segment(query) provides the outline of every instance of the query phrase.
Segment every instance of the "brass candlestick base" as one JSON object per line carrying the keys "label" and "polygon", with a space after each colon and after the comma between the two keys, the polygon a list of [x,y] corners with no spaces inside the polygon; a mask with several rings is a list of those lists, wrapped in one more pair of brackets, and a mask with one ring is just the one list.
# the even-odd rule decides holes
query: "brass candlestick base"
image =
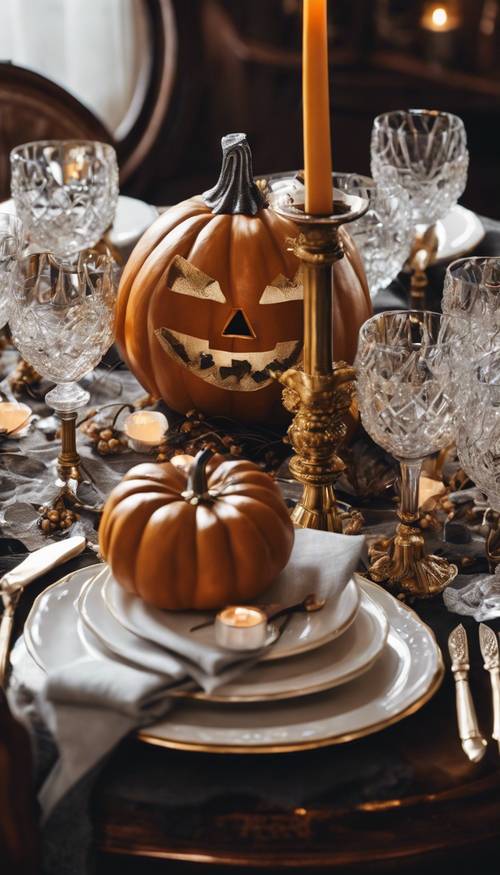
{"label": "brass candlestick base", "polygon": [[345,467],[337,452],[346,432],[344,418],[349,409],[354,391],[355,370],[344,362],[333,363],[333,332],[332,265],[344,255],[339,232],[341,226],[362,216],[368,208],[368,199],[333,191],[334,212],[328,216],[313,216],[304,212],[304,187],[300,175],[268,177],[266,191],[271,208],[280,215],[296,224],[300,233],[293,243],[293,250],[301,262],[304,293],[304,332],[303,369],[291,368],[278,376],[284,387],[283,400],[285,408],[296,415],[288,431],[295,454],[290,461],[290,471],[303,486],[303,493],[291,516],[297,526],[342,533],[349,520],[337,507],[333,483]]}
{"label": "brass candlestick base", "polygon": [[338,509],[333,484],[345,466],[336,452],[346,433],[346,426],[343,420],[349,409],[354,389],[354,369],[344,363],[333,364],[331,375],[313,376],[293,368],[286,371],[279,378],[284,387],[283,398],[284,407],[295,415],[288,432],[295,454],[291,459],[289,467],[296,480],[303,484],[303,493],[292,514],[292,518],[297,526],[336,532],[343,532],[346,514]]}
{"label": "brass candlestick base", "polygon": [[457,566],[436,555],[425,555],[424,539],[420,529],[400,521],[393,537],[377,541],[368,549],[371,562],[369,569],[370,577],[377,583],[387,582],[392,587],[420,598],[431,597],[443,591],[459,572]]}

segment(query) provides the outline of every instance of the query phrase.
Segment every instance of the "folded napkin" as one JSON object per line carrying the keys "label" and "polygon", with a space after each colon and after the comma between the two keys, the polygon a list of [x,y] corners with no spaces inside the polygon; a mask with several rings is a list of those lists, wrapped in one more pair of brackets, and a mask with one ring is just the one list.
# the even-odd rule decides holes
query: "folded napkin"
{"label": "folded napkin", "polygon": [[[200,644],[194,635],[184,636],[182,641],[166,635],[164,645],[168,652],[168,672],[160,673],[126,663],[104,648],[67,663],[62,652],[60,667],[45,677],[40,689],[33,684],[31,692],[25,662],[29,657],[18,648],[14,661],[9,700],[14,714],[32,725],[45,724],[55,741],[59,756],[38,794],[44,817],[48,816],[64,794],[110,752],[121,739],[134,729],[152,724],[165,715],[174,702],[169,693],[173,685],[194,679],[203,689],[211,691],[233,678],[255,662],[255,654],[247,656]],[[347,536],[298,529],[291,558],[286,568],[266,595],[268,602],[294,603],[313,590],[323,597],[337,597],[358,565],[364,541],[362,536]]]}

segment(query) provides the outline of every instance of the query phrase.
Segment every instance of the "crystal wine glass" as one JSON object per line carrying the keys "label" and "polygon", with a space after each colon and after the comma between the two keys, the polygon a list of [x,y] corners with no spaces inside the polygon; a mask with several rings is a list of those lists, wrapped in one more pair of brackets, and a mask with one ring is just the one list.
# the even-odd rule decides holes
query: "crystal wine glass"
{"label": "crystal wine glass", "polygon": [[466,184],[469,158],[464,123],[458,116],[445,112],[412,109],[384,113],[375,119],[372,131],[371,148],[371,165],[374,178],[382,181],[389,174],[408,192],[411,203],[413,225],[431,225],[443,218],[456,203],[463,192]]}
{"label": "crystal wine glass", "polygon": [[[445,278],[442,305],[443,312],[451,318],[464,320],[468,327],[468,339],[473,357],[475,358],[500,346],[500,257],[471,257],[456,260],[447,267]],[[465,355],[461,360],[466,371],[470,373],[470,360]]]}
{"label": "crystal wine glass", "polygon": [[371,297],[374,298],[379,291],[386,288],[399,273],[410,254],[412,233],[410,201],[407,192],[397,181],[387,178],[377,182],[369,177],[353,173],[334,173],[334,189],[368,198],[370,205],[368,211],[350,226],[350,233],[357,245],[363,260]]}
{"label": "crystal wine glass", "polygon": [[118,199],[118,170],[115,150],[111,145],[101,142],[48,140],[31,142],[18,146],[11,151],[11,189],[17,212],[24,224],[31,243],[42,249],[51,251],[60,257],[67,256],[96,245],[113,221]]}
{"label": "crystal wine glass", "polygon": [[419,480],[423,458],[451,444],[454,434],[454,389],[456,381],[455,357],[459,352],[456,327],[439,314],[425,311],[394,311],[377,314],[361,327],[356,359],[358,396],[363,425],[374,441],[398,459],[401,467],[401,500],[398,515],[400,520],[393,541],[376,545],[371,552],[371,577],[377,581],[385,580],[419,597],[431,596],[441,591],[457,574],[457,567],[439,556],[425,555],[423,534],[416,526],[419,516],[418,496]]}
{"label": "crystal wine glass", "polygon": [[9,317],[9,308],[18,262],[22,255],[24,243],[24,232],[21,220],[12,214],[6,213],[0,213],[0,328],[4,327]]}
{"label": "crystal wine glass", "polygon": [[[471,378],[468,382],[468,390],[461,416],[457,422],[458,427],[456,432],[458,455],[465,472],[469,475],[475,484],[486,496],[490,506],[497,518],[500,514],[500,350],[498,348],[475,360],[469,369]],[[468,590],[472,601],[471,591],[478,582],[480,586],[477,594],[482,612],[491,611],[493,616],[500,616],[500,552],[498,548],[498,528],[492,528],[487,540],[487,552],[490,562],[496,565],[495,575],[486,577],[482,575],[471,580]],[[487,618],[485,613],[482,619]]]}
{"label": "crystal wine glass", "polygon": [[101,254],[93,250],[83,250],[77,260],[61,261],[50,253],[36,254],[22,260],[19,279],[15,286],[10,315],[10,325],[14,342],[24,359],[43,376],[57,385],[45,395],[45,400],[59,415],[63,423],[63,446],[59,461],[59,473],[62,481],[78,478],[79,459],[75,443],[75,422],[78,408],[88,403],[90,397],[88,392],[78,385],[77,381],[96,366],[113,341],[113,323],[117,278],[116,264],[108,254]]}

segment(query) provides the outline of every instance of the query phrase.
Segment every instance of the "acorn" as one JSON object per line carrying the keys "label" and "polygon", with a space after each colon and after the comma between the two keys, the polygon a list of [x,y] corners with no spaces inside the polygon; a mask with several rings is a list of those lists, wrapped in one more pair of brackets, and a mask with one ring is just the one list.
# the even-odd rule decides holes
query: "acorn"
{"label": "acorn", "polygon": [[9,377],[9,383],[12,390],[15,395],[20,395],[31,387],[37,386],[40,382],[42,378],[40,374],[30,365],[25,360],[21,358],[12,374]]}
{"label": "acorn", "polygon": [[58,531],[64,531],[71,527],[80,517],[75,511],[65,505],[63,498],[59,497],[53,505],[45,506],[40,509],[40,517],[38,524],[43,533],[48,536]]}
{"label": "acorn", "polygon": [[117,454],[127,447],[127,442],[120,432],[113,427],[103,425],[91,419],[83,422],[80,428],[83,433],[86,434],[94,446],[94,448],[101,456]]}

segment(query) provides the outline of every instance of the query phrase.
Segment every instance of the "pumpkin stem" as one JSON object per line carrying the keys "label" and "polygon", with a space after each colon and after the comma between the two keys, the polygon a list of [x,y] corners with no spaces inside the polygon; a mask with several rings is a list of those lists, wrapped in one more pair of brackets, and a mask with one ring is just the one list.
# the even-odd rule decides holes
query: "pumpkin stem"
{"label": "pumpkin stem", "polygon": [[186,492],[192,496],[199,499],[207,494],[208,486],[207,479],[206,466],[209,460],[213,455],[212,450],[206,448],[197,454],[189,472],[187,488]]}
{"label": "pumpkin stem", "polygon": [[252,157],[246,134],[242,133],[232,133],[223,137],[221,141],[223,156],[220,176],[215,186],[203,194],[203,200],[213,213],[222,214],[241,214],[254,216],[266,206],[265,198],[253,180]]}

